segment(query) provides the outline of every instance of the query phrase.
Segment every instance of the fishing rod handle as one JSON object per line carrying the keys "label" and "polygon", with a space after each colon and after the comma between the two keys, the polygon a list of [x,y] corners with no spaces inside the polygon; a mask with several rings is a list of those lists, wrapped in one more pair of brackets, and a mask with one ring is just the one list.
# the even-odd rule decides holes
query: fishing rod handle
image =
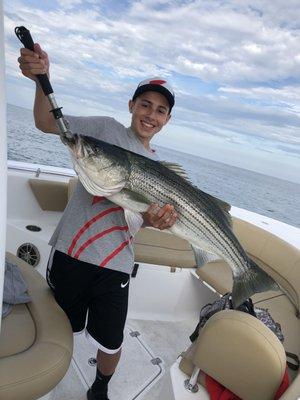
{"label": "fishing rod handle", "polygon": [[[34,44],[30,31],[23,26],[21,26],[15,28],[15,33],[19,40],[21,41],[25,48],[34,51]],[[38,73],[37,78],[43,91],[46,96],[53,93],[53,90],[48,77],[47,74],[39,74]]]}

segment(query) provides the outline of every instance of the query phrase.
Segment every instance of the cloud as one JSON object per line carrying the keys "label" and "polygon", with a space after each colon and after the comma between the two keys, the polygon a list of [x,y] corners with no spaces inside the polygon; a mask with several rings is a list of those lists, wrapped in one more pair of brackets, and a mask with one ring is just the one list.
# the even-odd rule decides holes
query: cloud
{"label": "cloud", "polygon": [[287,146],[285,151],[295,155],[294,146],[299,145],[300,99],[300,32],[299,28],[300,2],[296,0],[284,0],[221,1],[162,1],[155,0],[125,1],[61,0],[51,3],[20,0],[5,0],[6,70],[8,79],[12,82],[19,78],[20,86],[24,85],[16,62],[19,44],[13,32],[14,27],[19,24],[26,25],[31,31],[35,40],[39,42],[49,54],[51,62],[51,81],[56,92],[68,102],[69,112],[80,112],[80,103],[86,110],[107,110],[117,118],[127,109],[127,102],[138,81],[147,76],[165,76],[174,83],[176,94],[176,106],[173,113],[173,118],[181,129],[187,128],[211,137],[218,137],[242,146],[253,139],[277,141],[278,146]]}
{"label": "cloud", "polygon": [[[156,64],[167,70],[172,66],[177,73],[192,75],[204,81],[217,80],[223,82],[239,82],[244,80],[256,82],[274,79],[282,79],[291,75],[299,77],[299,63],[300,45],[298,35],[294,32],[269,23],[268,12],[259,17],[253,13],[251,8],[239,5],[235,2],[180,2],[142,1],[131,3],[127,10],[115,19],[110,19],[93,8],[72,7],[69,11],[64,8],[54,8],[50,10],[32,8],[24,2],[12,7],[14,14],[22,15],[24,19],[33,24],[34,31],[47,46],[53,56],[62,57],[63,49],[68,49],[74,62],[84,52],[88,54],[92,53],[95,63],[109,66],[114,70],[116,66],[129,68],[148,65],[150,60],[156,60]],[[50,31],[52,39],[58,38],[61,45],[57,50],[54,41],[49,43]],[[63,7],[83,2],[65,1],[59,2]]]}
{"label": "cloud", "polygon": [[296,155],[300,155],[300,147],[294,147],[282,145],[277,145],[278,149],[279,149],[287,153],[294,153]]}
{"label": "cloud", "polygon": [[59,0],[59,6],[64,9],[69,10],[75,7],[76,6],[80,6],[78,5],[82,4],[82,0]]}

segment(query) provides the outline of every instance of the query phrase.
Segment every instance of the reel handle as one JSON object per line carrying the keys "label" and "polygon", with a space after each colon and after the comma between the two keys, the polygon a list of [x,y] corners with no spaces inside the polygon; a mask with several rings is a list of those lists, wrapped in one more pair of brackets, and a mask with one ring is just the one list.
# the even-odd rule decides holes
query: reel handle
{"label": "reel handle", "polygon": [[[15,28],[15,33],[18,38],[24,46],[26,48],[30,50],[34,51],[34,44],[30,31],[23,26],[21,26]],[[48,77],[47,74],[39,74],[38,73],[37,78],[43,91],[46,96],[53,93],[53,90]]]}

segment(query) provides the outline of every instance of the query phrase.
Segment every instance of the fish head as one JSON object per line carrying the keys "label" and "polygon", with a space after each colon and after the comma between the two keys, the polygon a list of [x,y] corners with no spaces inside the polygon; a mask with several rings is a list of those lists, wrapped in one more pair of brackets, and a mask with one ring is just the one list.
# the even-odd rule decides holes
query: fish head
{"label": "fish head", "polygon": [[74,134],[72,140],[68,144],[73,159],[74,167],[80,180],[86,189],[91,193],[95,195],[109,196],[118,192],[125,186],[130,174],[130,165],[125,154],[120,148],[89,136]]}

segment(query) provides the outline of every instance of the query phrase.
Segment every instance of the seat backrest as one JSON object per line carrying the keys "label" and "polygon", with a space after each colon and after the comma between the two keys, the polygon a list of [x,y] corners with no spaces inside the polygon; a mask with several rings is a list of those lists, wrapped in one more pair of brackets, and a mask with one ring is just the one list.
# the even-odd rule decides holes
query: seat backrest
{"label": "seat backrest", "polygon": [[5,253],[10,263],[18,266],[26,282],[31,300],[29,303],[13,306],[13,310],[4,320],[4,328],[1,332],[0,345],[1,352],[0,363],[0,399],[11,400],[19,399],[26,400],[38,399],[48,393],[59,383],[66,373],[70,365],[73,351],[73,332],[69,321],[66,315],[58,305],[44,278],[30,265],[11,253]]}
{"label": "seat backrest", "polygon": [[67,184],[64,182],[56,182],[49,180],[37,178],[27,180],[34,195],[42,210],[47,211],[57,211],[62,212],[65,208],[67,204],[68,199],[67,192]]}
{"label": "seat backrest", "polygon": [[[192,365],[198,367],[225,387],[244,400],[269,400],[273,399],[282,381],[286,368],[286,357],[284,349],[281,343],[272,331],[256,318],[243,312],[232,310],[225,310],[215,314],[210,318],[202,329],[189,357]],[[186,372],[185,363],[181,362],[180,367],[185,372],[190,374],[190,370]]]}
{"label": "seat backrest", "polygon": [[141,262],[158,265],[161,265],[178,268],[190,268],[195,267],[195,260],[193,252],[190,245],[187,241],[167,232],[160,231],[149,228],[142,228],[136,235],[133,242],[135,258],[135,262]]}
{"label": "seat backrest", "polygon": [[234,217],[233,222],[233,231],[248,254],[256,257],[261,263],[262,268],[279,283],[297,309],[300,310],[300,251],[296,248],[273,234],[259,227]]}

